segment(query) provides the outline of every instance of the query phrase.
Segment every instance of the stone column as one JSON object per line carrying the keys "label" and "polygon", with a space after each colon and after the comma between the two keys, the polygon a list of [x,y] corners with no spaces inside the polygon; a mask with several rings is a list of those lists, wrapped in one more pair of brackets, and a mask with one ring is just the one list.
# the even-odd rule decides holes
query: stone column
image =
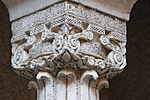
{"label": "stone column", "polygon": [[37,11],[26,15],[12,21],[12,37],[11,41],[12,45],[12,66],[15,72],[31,80],[29,84],[29,88],[34,87],[37,91],[37,100],[99,100],[99,92],[103,87],[109,88],[108,79],[109,79],[121,73],[126,65],[126,48],[125,48],[127,40],[126,37],[126,21],[128,20],[128,16],[121,17],[119,13],[116,13],[117,16],[115,16],[106,9],[106,13],[102,7],[96,9],[96,4],[97,2],[89,0],[89,4],[81,0],[80,2],[75,0],[71,1],[60,1]]}

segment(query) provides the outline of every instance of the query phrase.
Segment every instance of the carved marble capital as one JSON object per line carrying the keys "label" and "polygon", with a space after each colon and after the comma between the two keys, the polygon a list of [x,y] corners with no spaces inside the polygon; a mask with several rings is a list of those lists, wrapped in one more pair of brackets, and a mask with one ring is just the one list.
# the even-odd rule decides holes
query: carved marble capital
{"label": "carved marble capital", "polygon": [[[81,100],[89,100],[81,95],[82,88],[90,87],[89,89],[94,88],[94,91],[99,91],[103,85],[109,86],[107,80],[118,74],[122,72],[122,71],[126,65],[126,26],[126,21],[109,15],[102,12],[100,12],[95,9],[89,8],[81,4],[76,3],[67,1],[62,1],[64,2],[59,2],[49,7],[19,19],[12,22],[12,31],[13,35],[11,40],[12,46],[12,66],[17,73],[33,80],[36,80],[29,83],[30,86],[34,85],[35,88],[39,91],[39,95],[38,100],[48,100],[43,98],[49,98],[49,96],[54,100],[56,99],[58,95],[62,96],[68,95],[70,99],[66,100],[79,100],[77,99],[82,98]],[[61,93],[57,90],[59,86],[60,90],[66,89],[66,91],[77,91],[72,94],[77,95],[75,99],[70,98],[75,97],[68,94],[73,92],[65,92],[61,94]],[[98,100],[98,92],[93,92],[97,94],[89,93],[96,98],[91,100]],[[90,81],[91,86],[87,86]],[[66,99],[57,99],[60,100],[64,100]],[[49,90],[50,92],[46,92]]]}

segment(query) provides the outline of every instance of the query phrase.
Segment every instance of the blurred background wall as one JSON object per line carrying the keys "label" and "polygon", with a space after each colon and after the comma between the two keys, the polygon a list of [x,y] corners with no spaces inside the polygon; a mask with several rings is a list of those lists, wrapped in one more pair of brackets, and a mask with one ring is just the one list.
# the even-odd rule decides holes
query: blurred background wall
{"label": "blurred background wall", "polygon": [[0,100],[35,100],[35,94],[33,90],[28,90],[27,84],[28,86],[28,80],[24,78],[23,77],[16,74],[11,67],[11,46],[10,42],[11,38],[11,31],[10,27],[11,23],[9,21],[9,14],[7,9],[4,4],[0,1]]}

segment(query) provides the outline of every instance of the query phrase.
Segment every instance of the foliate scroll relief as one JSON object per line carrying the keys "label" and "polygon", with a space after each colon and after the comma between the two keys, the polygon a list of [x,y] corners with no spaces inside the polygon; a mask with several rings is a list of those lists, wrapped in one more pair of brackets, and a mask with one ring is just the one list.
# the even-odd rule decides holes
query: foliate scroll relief
{"label": "foliate scroll relief", "polygon": [[106,78],[108,79],[120,73],[126,65],[126,47],[125,49],[126,41],[126,26],[125,21],[105,14],[97,11],[93,9],[87,8],[82,5],[77,4],[69,2],[60,2],[48,8],[25,17],[17,20],[12,23],[12,29],[13,35],[11,40],[12,44],[12,65],[16,72],[20,74],[29,78],[34,78],[39,72],[44,71],[48,72],[55,76],[62,70],[65,69],[74,70],[75,74],[78,73],[82,75],[86,70],[93,70],[97,73],[99,77]]}

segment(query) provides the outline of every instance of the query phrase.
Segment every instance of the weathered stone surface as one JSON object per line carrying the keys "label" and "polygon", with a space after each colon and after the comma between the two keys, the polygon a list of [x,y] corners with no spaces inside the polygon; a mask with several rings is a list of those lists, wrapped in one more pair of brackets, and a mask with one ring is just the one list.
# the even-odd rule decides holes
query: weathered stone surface
{"label": "weathered stone surface", "polygon": [[[149,52],[150,51],[149,44],[150,42],[148,38],[150,37],[149,30],[149,24],[150,20],[149,13],[150,13],[149,8],[149,0],[140,0],[133,9],[131,16],[131,20],[129,21],[127,25],[128,31],[128,40],[127,49],[128,51],[127,55],[128,59],[128,64],[126,68],[123,72],[123,73],[113,78],[110,82],[110,87],[108,90],[102,91],[101,95],[102,100],[149,100],[149,96],[150,90],[148,86],[149,86],[150,81],[149,79],[150,75],[149,70],[150,72],[149,65],[150,65]],[[3,28],[2,25],[4,26],[4,23],[1,23],[0,27],[0,51],[1,49],[0,58],[1,58],[0,63],[1,68],[0,71],[1,80],[0,85],[0,92],[2,93],[0,96],[0,100],[35,100],[32,98],[35,96],[31,96],[31,99],[28,97],[30,97],[30,93],[26,86],[27,82],[26,80],[21,77],[15,74],[11,68],[10,69],[11,64],[10,59],[10,36],[7,34],[10,34],[10,30],[8,33],[8,27]],[[2,10],[1,14],[0,19],[3,19],[0,22],[4,21],[8,15],[4,15],[5,10]],[[5,89],[4,85],[5,83],[9,83]],[[16,84],[16,87],[12,87],[14,86],[12,83]],[[10,74],[11,78],[7,76]],[[10,97],[6,95],[11,94]],[[9,55],[9,57],[7,56],[5,55]],[[21,84],[20,86],[20,82],[22,82]],[[106,94],[109,93],[109,95]]]}
{"label": "weathered stone surface", "polygon": [[[117,17],[127,20],[129,20],[129,14],[132,7],[137,0],[68,0],[71,1],[83,4],[84,5],[98,10]],[[62,1],[66,1],[64,0],[36,0],[36,2],[33,0],[1,0],[4,2],[8,9],[10,14],[10,19],[11,21],[19,18],[32,13],[44,8],[48,6],[56,3]]]}
{"label": "weathered stone surface", "polygon": [[12,47],[12,66],[17,73],[21,75],[30,79],[34,80],[29,83],[29,86],[37,89],[37,100],[46,99],[44,100],[52,99],[65,100],[67,99],[72,100],[73,98],[76,100],[80,99],[85,100],[89,99],[98,100],[99,98],[99,91],[104,87],[109,87],[107,80],[118,74],[122,72],[122,71],[126,65],[126,47],[125,49],[126,41],[126,21],[118,18],[98,11],[80,4],[68,1],[63,1],[65,2],[60,2],[42,10],[24,17],[12,22],[12,31],[13,35],[11,39]]}
{"label": "weathered stone surface", "polygon": [[[61,2],[54,5],[44,10],[31,15],[20,19],[12,23],[12,29],[13,35],[11,40],[12,44],[12,66],[17,70],[21,69],[25,69],[27,71],[21,73],[29,76],[26,77],[31,77],[35,75],[40,71],[48,67],[47,71],[48,70],[58,74],[58,68],[64,69],[64,68],[68,67],[72,69],[73,65],[78,70],[85,69],[81,66],[87,66],[87,69],[95,69],[100,76],[102,69],[110,69],[112,73],[116,71],[120,72],[126,65],[125,56],[126,51],[125,47],[126,43],[126,22],[120,19],[107,15],[100,13],[95,10],[87,8],[81,5],[68,2]],[[109,75],[104,76],[109,78]],[[100,68],[101,70],[97,70]],[[114,75],[110,75],[111,77]]]}
{"label": "weathered stone surface", "polygon": [[[149,26],[148,22],[148,12],[147,14],[148,6],[145,6],[150,3],[146,2],[145,3],[147,4],[141,4],[143,2],[140,2],[140,6],[141,5],[145,5],[140,8],[143,12],[139,13],[139,15],[135,15],[133,20],[136,20],[131,22],[129,26],[129,30],[132,29],[136,31],[134,32],[128,32],[133,35],[130,35],[129,36],[129,44],[128,49],[132,51],[129,51],[128,57],[129,67],[128,65],[126,69],[129,71],[126,71],[122,74],[114,79],[113,80],[111,83],[111,90],[106,92],[111,92],[109,99],[116,100],[116,99],[121,100],[135,99],[138,100],[149,100],[148,97],[149,99],[148,93],[149,95],[149,88],[147,88],[147,86],[149,82],[148,75],[149,77],[149,67],[148,69],[149,61],[149,56],[148,58],[149,52],[149,39],[146,39],[149,37],[148,30]],[[147,17],[144,21],[142,16],[147,16]],[[142,25],[142,27],[146,27],[146,29],[142,29],[140,25]],[[20,100],[26,98],[22,96],[22,98],[18,100]],[[103,97],[104,100],[108,98],[107,97]],[[145,50],[147,52],[139,52]],[[141,56],[144,59],[142,60],[141,61]],[[135,69],[133,66],[136,66],[136,71]],[[133,77],[133,75],[138,75],[135,77]],[[2,71],[9,69],[7,68]],[[137,59],[135,60],[133,62],[133,59]],[[128,70],[130,68],[133,70]],[[112,94],[112,91],[116,91],[114,92]],[[4,95],[1,97],[4,98]],[[144,67],[140,67],[142,66],[146,66]],[[121,85],[120,87],[120,83],[122,83]],[[140,11],[139,9],[137,12]],[[5,38],[6,36],[2,37]],[[19,95],[20,93],[16,94]],[[4,48],[4,46],[1,47]],[[24,83],[25,82],[21,83],[24,84]],[[16,91],[18,90],[19,92],[18,88]],[[139,29],[138,31],[136,30]],[[137,44],[138,41],[138,46]],[[119,78],[118,80],[116,79]],[[28,95],[27,92],[26,94]],[[17,98],[19,97],[14,97]],[[1,99],[4,100],[6,99]],[[5,31],[4,33],[6,33]],[[134,33],[134,35],[132,34]],[[140,54],[140,58],[139,56]],[[131,63],[132,61],[132,65]],[[140,72],[141,74],[139,74]],[[10,88],[12,88],[11,86]],[[1,90],[3,90],[2,88]],[[139,17],[140,16],[142,17]],[[138,35],[135,35],[136,34]],[[142,62],[142,65],[141,64]],[[141,72],[142,70],[142,73]],[[127,74],[124,74],[125,73]]]}

